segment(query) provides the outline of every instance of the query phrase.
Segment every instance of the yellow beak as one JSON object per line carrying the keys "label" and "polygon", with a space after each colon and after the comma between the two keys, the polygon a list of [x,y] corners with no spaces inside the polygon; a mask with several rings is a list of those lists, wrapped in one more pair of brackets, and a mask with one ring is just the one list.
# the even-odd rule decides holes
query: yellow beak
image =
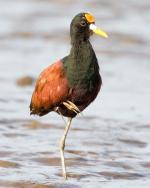
{"label": "yellow beak", "polygon": [[90,29],[96,34],[102,36],[100,37],[108,38],[108,37],[107,33],[103,31],[103,30],[99,28],[95,25],[94,24],[90,24]]}

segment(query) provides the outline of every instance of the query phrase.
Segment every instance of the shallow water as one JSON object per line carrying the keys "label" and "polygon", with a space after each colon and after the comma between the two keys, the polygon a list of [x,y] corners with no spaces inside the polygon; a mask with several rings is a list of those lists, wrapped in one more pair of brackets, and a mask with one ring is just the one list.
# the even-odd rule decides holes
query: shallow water
{"label": "shallow water", "polygon": [[[149,187],[150,183],[150,102],[150,65],[149,61],[150,57],[150,28],[149,24],[150,18],[150,4],[149,0],[138,1],[134,0],[128,0],[117,2],[113,0],[105,0],[98,1],[94,0],[82,1],[66,1],[34,0],[30,1],[26,0],[8,0],[0,2],[0,86],[1,90],[0,95],[0,133],[1,137],[0,144],[0,187],[32,187],[36,188],[59,187],[63,188],[98,187],[129,187]],[[96,101],[84,111],[83,116],[80,116],[74,120],[67,139],[66,150],[66,156],[67,170],[69,177],[68,181],[64,182],[61,176],[61,168],[59,150],[59,140],[62,135],[64,127],[64,123],[60,117],[53,113],[41,118],[34,116],[30,117],[28,108],[34,85],[21,87],[18,83],[22,77],[27,76],[36,78],[43,68],[68,53],[70,47],[69,34],[69,25],[72,18],[75,14],[84,10],[92,12],[95,16],[97,25],[100,26],[109,33],[109,39],[105,40],[93,35],[91,40],[100,63],[103,86],[101,92]]]}

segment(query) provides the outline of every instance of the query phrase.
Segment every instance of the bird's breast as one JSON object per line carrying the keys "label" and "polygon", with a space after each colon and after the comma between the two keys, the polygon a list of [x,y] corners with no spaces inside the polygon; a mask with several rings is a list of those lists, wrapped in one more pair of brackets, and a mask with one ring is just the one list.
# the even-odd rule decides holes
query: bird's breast
{"label": "bird's breast", "polygon": [[72,64],[67,67],[67,72],[66,72],[69,84],[71,88],[78,87],[76,86],[83,88],[90,88],[95,87],[96,81],[98,78],[99,80],[99,69],[96,63],[94,66],[94,63],[90,64],[78,63],[79,62]]}

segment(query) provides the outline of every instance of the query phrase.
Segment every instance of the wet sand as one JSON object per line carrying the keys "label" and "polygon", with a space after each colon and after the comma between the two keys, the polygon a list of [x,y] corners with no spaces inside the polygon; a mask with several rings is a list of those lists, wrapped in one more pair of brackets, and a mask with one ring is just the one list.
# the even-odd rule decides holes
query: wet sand
{"label": "wet sand", "polygon": [[[89,0],[85,2],[77,1],[66,1],[35,0],[29,1],[9,0],[7,1],[0,1],[0,21],[1,25],[0,30],[0,86],[1,90],[0,95],[0,181],[0,187],[28,188],[82,188],[80,187],[93,188],[101,187],[108,188],[142,188],[140,187],[148,188],[150,184],[150,101],[150,65],[149,61],[150,57],[150,28],[149,24],[150,10],[150,2],[147,0],[140,2],[133,0],[121,2],[116,2],[112,0],[98,1]],[[64,57],[68,52],[70,47],[69,34],[69,25],[72,18],[75,14],[84,10],[92,12],[95,16],[97,25],[101,27],[109,33],[109,40],[104,40],[94,35],[91,40],[99,61],[103,82],[103,86],[101,92],[96,101],[83,112],[83,116],[79,116],[74,120],[67,139],[65,155],[69,180],[64,183],[61,173],[61,167],[59,149],[59,141],[63,133],[64,123],[58,115],[52,113],[41,118],[29,115],[29,106],[31,94],[34,86],[34,79],[36,79],[42,69],[61,57]]]}

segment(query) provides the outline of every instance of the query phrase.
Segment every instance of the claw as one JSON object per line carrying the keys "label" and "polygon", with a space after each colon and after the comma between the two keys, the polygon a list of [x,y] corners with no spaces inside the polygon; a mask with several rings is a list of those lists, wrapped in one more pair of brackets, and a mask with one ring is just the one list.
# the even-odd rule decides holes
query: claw
{"label": "claw", "polygon": [[71,101],[67,100],[68,103],[79,113],[80,113],[80,111],[78,107],[73,103]]}
{"label": "claw", "polygon": [[80,113],[80,111],[78,107],[73,103],[71,101],[67,100],[66,102],[63,102],[63,105],[67,107],[69,110],[75,112],[76,114]]}
{"label": "claw", "polygon": [[63,102],[64,106],[67,106],[65,107],[71,111],[76,112],[74,113],[78,113],[71,105],[66,102]]}

